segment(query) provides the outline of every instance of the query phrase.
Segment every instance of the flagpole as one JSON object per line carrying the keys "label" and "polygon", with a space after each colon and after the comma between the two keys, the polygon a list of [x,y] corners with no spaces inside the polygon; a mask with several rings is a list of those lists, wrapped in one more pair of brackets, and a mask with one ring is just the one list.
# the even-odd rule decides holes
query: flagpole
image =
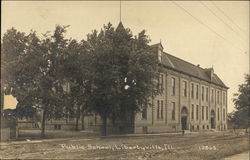
{"label": "flagpole", "polygon": [[120,1],[120,23],[121,21],[121,0]]}

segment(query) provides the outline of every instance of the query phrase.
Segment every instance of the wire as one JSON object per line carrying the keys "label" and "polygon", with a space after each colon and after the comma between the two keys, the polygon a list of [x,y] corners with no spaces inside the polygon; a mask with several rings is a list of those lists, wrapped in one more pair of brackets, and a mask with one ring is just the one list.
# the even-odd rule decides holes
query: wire
{"label": "wire", "polygon": [[237,26],[238,29],[242,31],[246,36],[247,33],[238,25],[236,25],[238,24],[234,22],[233,19],[232,19],[221,9],[212,1],[211,1],[214,6],[226,17],[236,26]]}
{"label": "wire", "polygon": [[223,19],[216,15],[216,13],[212,10],[204,3],[202,1],[198,1],[206,8],[215,16],[227,26],[229,26],[227,27],[231,29],[229,30],[231,30],[237,35],[238,35],[241,40],[245,43],[247,42],[241,37],[242,36],[238,34],[231,26],[226,23]]}
{"label": "wire", "polygon": [[203,25],[207,28],[212,32],[227,42],[234,46],[241,51],[244,52],[244,50],[236,46],[231,42],[226,39],[218,33],[215,31],[210,27],[204,23],[194,16],[183,7],[179,5],[179,4],[174,1],[171,1],[171,2],[181,9],[186,13],[196,20],[198,22]]}

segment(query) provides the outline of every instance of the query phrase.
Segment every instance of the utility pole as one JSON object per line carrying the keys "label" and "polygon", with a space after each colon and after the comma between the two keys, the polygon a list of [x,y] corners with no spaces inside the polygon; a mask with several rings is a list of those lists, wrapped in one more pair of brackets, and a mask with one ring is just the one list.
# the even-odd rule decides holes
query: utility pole
{"label": "utility pole", "polygon": [[1,65],[1,79],[0,83],[1,87],[1,98],[0,102],[1,100],[0,105],[0,141],[2,141],[2,132],[3,130],[2,131],[3,125],[3,114],[4,100],[4,84],[3,86],[4,79],[3,81],[4,73],[3,75],[4,69],[5,67],[3,63]]}

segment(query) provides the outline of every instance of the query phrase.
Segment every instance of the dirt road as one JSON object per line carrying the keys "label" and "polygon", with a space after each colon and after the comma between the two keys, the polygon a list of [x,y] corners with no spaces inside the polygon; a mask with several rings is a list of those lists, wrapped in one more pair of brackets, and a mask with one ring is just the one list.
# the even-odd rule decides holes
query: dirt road
{"label": "dirt road", "polygon": [[155,160],[183,160],[187,159],[198,160],[202,159],[207,160],[226,157],[233,154],[239,153],[248,149],[248,136],[243,136],[229,135],[218,133],[212,134],[204,134],[176,135],[168,135],[134,136],[100,138],[96,137],[56,139],[40,140],[34,140],[14,142],[9,142],[1,143],[0,154],[0,158],[5,159],[5,158],[20,159],[40,159],[49,158],[72,159],[105,159],[110,160],[114,159],[135,160],[148,160],[146,159]]}

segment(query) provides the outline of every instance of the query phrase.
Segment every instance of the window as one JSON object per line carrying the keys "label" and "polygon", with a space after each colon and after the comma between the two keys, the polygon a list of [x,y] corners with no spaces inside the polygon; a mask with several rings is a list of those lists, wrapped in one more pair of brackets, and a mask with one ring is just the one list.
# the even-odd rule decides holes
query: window
{"label": "window", "polygon": [[202,120],[204,120],[204,106],[202,106]]}
{"label": "window", "polygon": [[163,100],[160,101],[159,99],[157,102],[157,118],[158,120],[162,120],[163,118]]}
{"label": "window", "polygon": [[187,97],[187,82],[185,81],[183,81],[183,96],[186,97]]}
{"label": "window", "polygon": [[219,104],[220,101],[219,100],[220,96],[219,98],[219,91],[217,91],[217,103]]}
{"label": "window", "polygon": [[225,92],[223,92],[223,105],[225,105]]}
{"label": "window", "polygon": [[194,117],[194,105],[192,103],[191,114],[191,118],[193,121]]}
{"label": "window", "polygon": [[207,87],[206,89],[206,101],[208,101],[209,94],[208,89]]}
{"label": "window", "polygon": [[160,89],[163,90],[163,78],[164,78],[162,73],[161,75],[160,73]]}
{"label": "window", "polygon": [[147,108],[144,108],[142,111],[142,119],[146,120],[147,118]]}
{"label": "window", "polygon": [[160,74],[158,80],[158,87],[161,92],[163,91],[163,74]]}
{"label": "window", "polygon": [[193,100],[194,96],[194,84],[192,82],[191,87],[191,97]]}
{"label": "window", "polygon": [[172,93],[173,97],[175,94],[175,78],[172,77],[171,79]]}
{"label": "window", "polygon": [[172,120],[175,120],[175,102],[172,102]]}
{"label": "window", "polygon": [[159,62],[162,62],[162,54],[160,50],[158,53],[158,58]]}
{"label": "window", "polygon": [[163,119],[163,99],[161,102],[161,119]]}
{"label": "window", "polygon": [[206,108],[206,120],[208,120],[208,105]]}
{"label": "window", "polygon": [[218,110],[218,114],[217,112],[218,117],[218,121],[220,117],[219,116],[219,107]]}
{"label": "window", "polygon": [[160,117],[160,102],[161,101],[157,100],[157,118],[159,121]]}
{"label": "window", "polygon": [[197,104],[196,109],[196,120],[198,120],[199,109]]}
{"label": "window", "polygon": [[202,85],[202,101],[204,101],[204,87]]}
{"label": "window", "polygon": [[194,130],[194,126],[192,124],[191,129],[192,130]]}
{"label": "window", "polygon": [[211,93],[211,102],[214,102],[214,90],[212,88]]}
{"label": "window", "polygon": [[225,122],[225,109],[223,109],[223,119]]}
{"label": "window", "polygon": [[196,85],[196,99],[198,99],[199,95],[198,97],[199,91],[199,87],[200,86]]}

